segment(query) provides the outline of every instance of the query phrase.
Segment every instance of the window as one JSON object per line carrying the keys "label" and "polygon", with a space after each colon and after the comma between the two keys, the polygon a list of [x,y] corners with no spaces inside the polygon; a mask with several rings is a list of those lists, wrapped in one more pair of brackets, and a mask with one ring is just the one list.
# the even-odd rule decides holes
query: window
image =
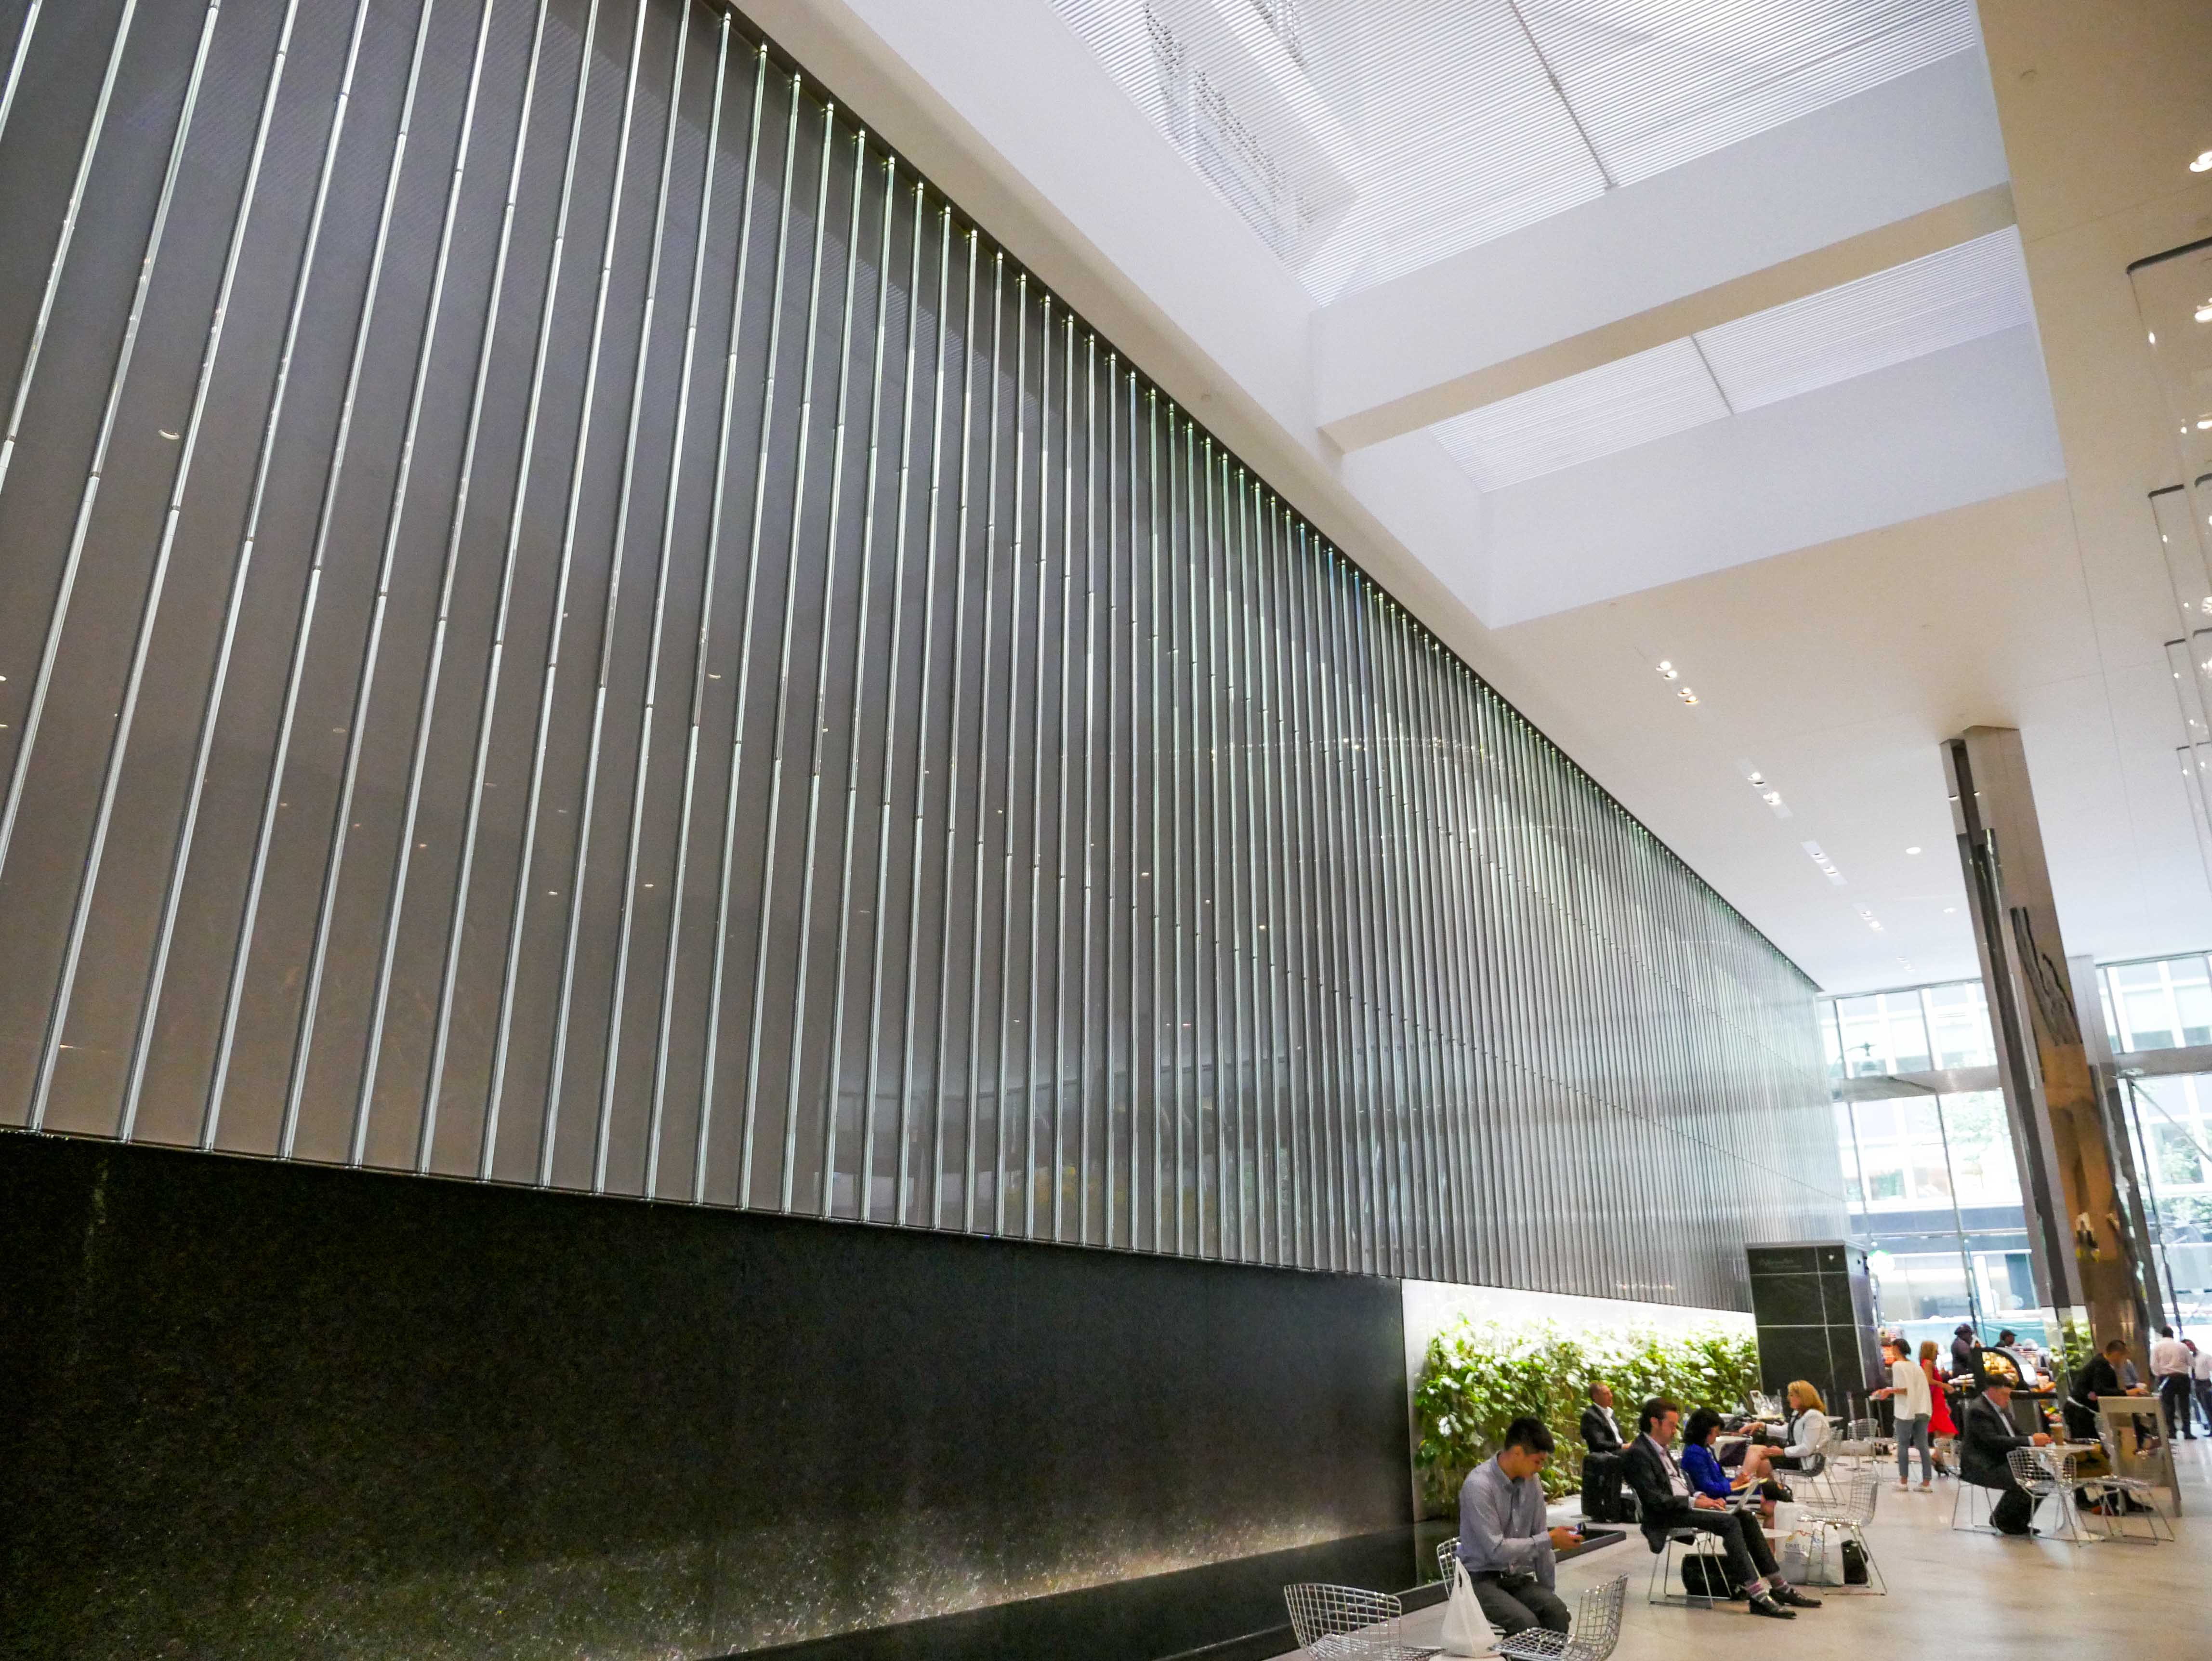
{"label": "window", "polygon": [[2212,1044],[2212,970],[2203,953],[2173,958],[2106,966],[2102,971],[2106,1012],[2116,1048],[2124,1052]]}
{"label": "window", "polygon": [[1966,982],[1924,989],[1936,1068],[1950,1069],[1994,1065],[1995,1051],[1984,991],[1979,982]]}

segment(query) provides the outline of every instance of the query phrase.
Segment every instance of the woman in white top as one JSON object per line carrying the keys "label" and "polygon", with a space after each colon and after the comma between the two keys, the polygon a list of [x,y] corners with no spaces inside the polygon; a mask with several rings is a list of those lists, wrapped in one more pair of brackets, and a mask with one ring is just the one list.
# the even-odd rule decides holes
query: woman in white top
{"label": "woman in white top", "polygon": [[1781,1453],[1771,1461],[1772,1468],[1792,1471],[1820,1469],[1817,1457],[1830,1437],[1829,1425],[1820,1393],[1810,1382],[1802,1379],[1790,1383],[1784,1396],[1790,1414],[1786,1443]]}
{"label": "woman in white top", "polygon": [[1892,1385],[1872,1392],[1873,1396],[1894,1398],[1894,1416],[1899,1491],[1908,1490],[1910,1452],[1916,1445],[1920,1450],[1923,1491],[1932,1489],[1933,1467],[1929,1429],[1932,1409],[1932,1395],[1927,1376],[1901,1343],[1884,1346],[1891,1367]]}

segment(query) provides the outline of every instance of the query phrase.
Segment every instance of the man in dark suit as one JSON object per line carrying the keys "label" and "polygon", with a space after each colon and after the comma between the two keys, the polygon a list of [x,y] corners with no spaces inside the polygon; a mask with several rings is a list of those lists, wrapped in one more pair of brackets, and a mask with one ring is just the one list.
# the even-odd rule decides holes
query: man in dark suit
{"label": "man in dark suit", "polygon": [[1993,1379],[1982,1394],[1968,1402],[1964,1411],[1960,1436],[1960,1476],[1965,1482],[2002,1491],[1991,1512],[1990,1522],[1999,1533],[2017,1537],[2033,1535],[2033,1503],[2012,1474],[2008,1457],[2014,1449],[2050,1445],[2048,1434],[2020,1435],[2009,1416],[2010,1387]]}
{"label": "man in dark suit", "polygon": [[1769,1618],[1794,1619],[1794,1609],[1820,1608],[1820,1600],[1804,1595],[1784,1580],[1754,1516],[1730,1509],[1724,1501],[1692,1491],[1671,1450],[1681,1414],[1678,1404],[1662,1398],[1646,1402],[1638,1415],[1639,1435],[1624,1453],[1624,1477],[1640,1501],[1642,1527],[1651,1551],[1660,1552],[1669,1532],[1688,1530],[1713,1534],[1721,1538],[1734,1578],[1745,1588],[1753,1613]]}
{"label": "man in dark suit", "polygon": [[2117,1398],[2139,1393],[2127,1389],[2119,1376],[2119,1368],[2129,1360],[2129,1347],[2124,1339],[2113,1338],[2073,1373],[2071,1392],[2063,1409],[2069,1433],[2083,1441],[2098,1441],[2100,1433],[2099,1402],[2107,1396]]}
{"label": "man in dark suit", "polygon": [[1613,1411],[1614,1398],[1609,1385],[1598,1381],[1589,1387],[1589,1403],[1582,1412],[1579,1427],[1581,1438],[1589,1453],[1618,1454],[1622,1451],[1623,1441]]}

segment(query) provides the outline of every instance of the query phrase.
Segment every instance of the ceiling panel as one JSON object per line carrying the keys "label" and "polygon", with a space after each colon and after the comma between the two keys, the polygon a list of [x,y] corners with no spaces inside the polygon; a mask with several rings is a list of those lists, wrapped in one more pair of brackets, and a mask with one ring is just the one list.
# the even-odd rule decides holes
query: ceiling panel
{"label": "ceiling panel", "polygon": [[1613,184],[1643,179],[1978,45],[1978,32],[1972,0],[1517,0],[1531,33]]}
{"label": "ceiling panel", "polygon": [[1431,429],[1449,453],[1484,490],[1496,490],[1724,418],[1730,411],[1692,340],[1673,342],[1469,412]]}
{"label": "ceiling panel", "polygon": [[2008,228],[1892,269],[1703,332],[1697,338],[1732,408],[1740,411],[1772,403],[2032,321],[2033,313],[2018,231]]}
{"label": "ceiling panel", "polygon": [[1523,482],[1985,337],[2033,320],[2017,231],[2009,228],[1486,406],[1431,429],[1465,471],[1486,491]]}
{"label": "ceiling panel", "polygon": [[1125,92],[1324,304],[1342,293],[1392,279],[1846,98],[1977,44],[1972,0],[1051,0]]}

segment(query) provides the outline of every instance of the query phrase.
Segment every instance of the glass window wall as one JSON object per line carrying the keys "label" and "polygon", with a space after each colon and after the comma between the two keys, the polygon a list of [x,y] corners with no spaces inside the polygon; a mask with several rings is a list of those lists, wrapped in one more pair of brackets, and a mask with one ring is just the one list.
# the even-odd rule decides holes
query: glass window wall
{"label": "glass window wall", "polygon": [[1832,1080],[1993,1066],[1995,1053],[1984,995],[1978,982],[1966,982],[1833,999],[1823,1005],[1823,1034]]}
{"label": "glass window wall", "polygon": [[2115,1049],[2122,1052],[2154,1050],[2212,1044],[2212,971],[2203,953],[2165,959],[2106,965],[2100,970],[2106,1016]]}

